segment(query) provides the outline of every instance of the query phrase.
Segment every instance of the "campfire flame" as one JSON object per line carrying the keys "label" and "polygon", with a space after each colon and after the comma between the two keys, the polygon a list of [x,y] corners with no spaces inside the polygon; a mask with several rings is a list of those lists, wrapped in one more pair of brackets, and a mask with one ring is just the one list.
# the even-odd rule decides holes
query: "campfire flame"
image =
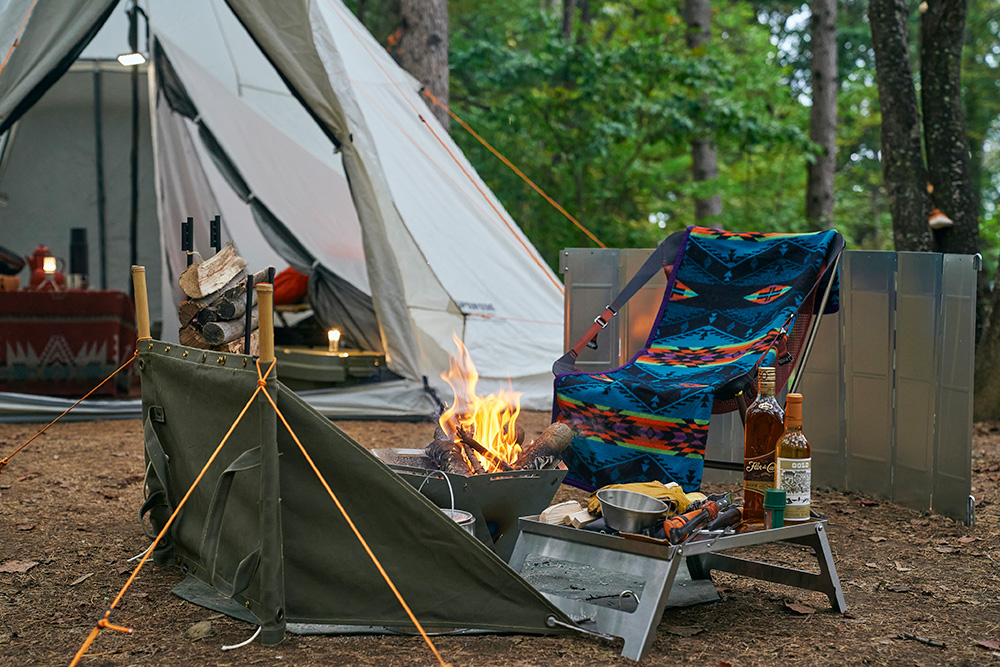
{"label": "campfire flame", "polygon": [[[514,464],[522,448],[516,441],[516,421],[520,411],[521,392],[501,389],[498,393],[480,397],[475,393],[479,376],[467,349],[457,335],[452,334],[458,349],[457,354],[450,357],[450,370],[440,375],[451,387],[455,396],[452,405],[439,418],[439,424],[446,434],[460,443],[457,433],[459,427],[497,457],[509,464]],[[480,453],[474,453],[482,466],[488,472],[494,472],[500,469],[498,464]]]}

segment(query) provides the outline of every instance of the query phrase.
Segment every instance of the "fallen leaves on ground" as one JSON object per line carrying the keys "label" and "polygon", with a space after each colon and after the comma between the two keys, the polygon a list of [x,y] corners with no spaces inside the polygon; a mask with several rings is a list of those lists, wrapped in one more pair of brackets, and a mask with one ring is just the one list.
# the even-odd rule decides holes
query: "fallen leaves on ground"
{"label": "fallen leaves on ground", "polygon": [[8,560],[1,564],[0,565],[0,573],[25,573],[39,563],[35,561]]}
{"label": "fallen leaves on ground", "polygon": [[185,636],[192,641],[197,641],[212,636],[214,632],[211,621],[201,621],[190,626],[185,632]]}
{"label": "fallen leaves on ground", "polygon": [[795,612],[804,615],[814,614],[817,610],[809,606],[797,603],[786,602],[785,607]]}

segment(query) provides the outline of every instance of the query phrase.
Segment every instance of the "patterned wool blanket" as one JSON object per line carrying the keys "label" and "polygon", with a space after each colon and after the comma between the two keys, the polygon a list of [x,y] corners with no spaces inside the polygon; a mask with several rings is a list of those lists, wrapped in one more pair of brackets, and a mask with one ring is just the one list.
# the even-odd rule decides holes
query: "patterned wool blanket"
{"label": "patterned wool blanket", "polygon": [[759,365],[772,365],[779,340],[792,329],[796,316],[842,248],[844,239],[835,231],[807,234],[735,233],[692,226],[681,241],[660,309],[645,347],[625,366],[605,373],[566,372],[555,378],[554,419],[574,428],[575,440],[563,456],[570,470],[568,479],[584,487],[597,488],[608,484],[655,480],[678,482],[687,492],[700,488],[709,421],[717,391],[732,380],[747,374],[754,378]]}

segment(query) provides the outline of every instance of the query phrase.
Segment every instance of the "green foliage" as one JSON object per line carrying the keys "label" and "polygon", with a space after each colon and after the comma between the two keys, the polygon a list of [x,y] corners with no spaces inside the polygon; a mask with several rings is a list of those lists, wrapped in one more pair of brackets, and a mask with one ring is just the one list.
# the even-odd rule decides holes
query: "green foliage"
{"label": "green foliage", "polygon": [[[564,39],[555,18],[531,5],[503,20],[454,17],[452,37],[452,108],[609,246],[650,246],[669,232],[693,223],[693,198],[719,194],[725,201],[722,226],[774,230],[776,213],[785,227],[799,218],[804,158],[813,147],[804,129],[802,109],[780,83],[782,73],[769,62],[769,33],[746,4],[732,4],[714,17],[713,42],[693,52],[684,43],[685,26],[674,4],[651,2],[642,5],[602,2],[589,25],[578,25],[572,39]],[[489,166],[496,160],[472,138],[455,131],[453,135],[490,185],[552,264],[562,248],[592,243],[510,171]],[[720,179],[695,185],[691,182],[689,146],[693,137],[713,136],[719,149]],[[800,201],[789,207],[789,196]]]}
{"label": "green foliage", "polygon": [[[717,0],[712,3],[712,40],[698,50],[687,49],[680,2],[660,0],[589,0],[589,23],[577,12],[571,37],[560,34],[562,4],[529,0],[451,0],[450,5],[451,108],[608,246],[652,246],[670,232],[694,223],[694,198],[719,194],[724,212],[712,223],[736,230],[805,231],[804,200],[806,169],[816,147],[808,140],[810,83],[808,3],[780,0],[761,2]],[[838,1],[839,92],[835,222],[853,248],[892,249],[892,232],[880,167],[881,119],[865,0]],[[964,79],[974,160],[980,165],[984,242],[1000,246],[1000,92],[997,0],[970,0]],[[452,135],[483,177],[553,267],[562,248],[594,245],[587,237],[461,127],[453,123]],[[364,9],[365,23],[383,43],[398,26],[398,0],[349,0],[353,10]],[[691,179],[690,141],[699,135],[715,138],[720,178],[696,184]],[[917,45],[917,15],[914,11],[911,45]]]}

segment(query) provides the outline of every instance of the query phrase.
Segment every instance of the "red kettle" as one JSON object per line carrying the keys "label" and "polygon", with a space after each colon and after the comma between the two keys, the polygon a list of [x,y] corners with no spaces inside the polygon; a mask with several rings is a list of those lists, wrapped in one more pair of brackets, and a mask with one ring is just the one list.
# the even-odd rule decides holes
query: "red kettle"
{"label": "red kettle", "polygon": [[60,260],[54,257],[49,249],[44,244],[35,249],[34,253],[26,258],[28,264],[31,271],[29,289],[44,291],[62,290],[65,286],[65,277],[59,266]]}

